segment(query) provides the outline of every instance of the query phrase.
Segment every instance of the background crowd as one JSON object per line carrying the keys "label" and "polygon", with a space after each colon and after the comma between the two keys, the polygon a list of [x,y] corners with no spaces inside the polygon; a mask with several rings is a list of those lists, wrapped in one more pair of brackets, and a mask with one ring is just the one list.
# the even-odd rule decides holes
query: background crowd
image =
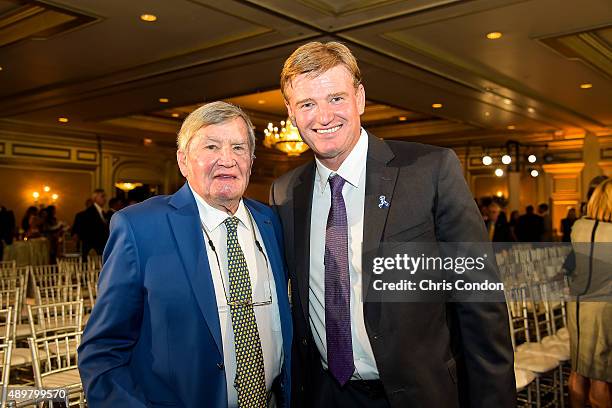
{"label": "background crowd", "polygon": [[125,202],[121,197],[114,197],[108,200],[108,209],[106,209],[107,200],[104,190],[98,189],[85,202],[85,208],[76,214],[71,224],[56,217],[56,205],[48,205],[30,206],[23,215],[19,224],[13,211],[0,205],[0,260],[4,260],[4,248],[17,240],[25,240],[44,237],[49,241],[49,259],[53,264],[61,252],[73,252],[80,253],[85,257],[92,251],[101,256],[109,234],[109,226],[112,215],[123,208],[128,204],[134,204],[134,202]]}

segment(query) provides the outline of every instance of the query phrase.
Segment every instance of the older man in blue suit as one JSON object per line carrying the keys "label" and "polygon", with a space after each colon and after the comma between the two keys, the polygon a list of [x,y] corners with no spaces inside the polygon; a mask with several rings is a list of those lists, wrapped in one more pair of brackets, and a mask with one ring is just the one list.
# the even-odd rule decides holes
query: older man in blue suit
{"label": "older man in blue suit", "polygon": [[222,102],[213,102],[199,108],[188,116],[179,132],[177,158],[180,169],[188,182],[174,195],[156,197],[116,213],[112,220],[110,238],[104,253],[104,266],[100,277],[98,298],[79,349],[79,367],[89,407],[251,407],[286,406],[290,396],[290,350],[292,331],[280,223],[269,207],[242,197],[248,183],[254,156],[255,140],[251,121],[238,107]]}

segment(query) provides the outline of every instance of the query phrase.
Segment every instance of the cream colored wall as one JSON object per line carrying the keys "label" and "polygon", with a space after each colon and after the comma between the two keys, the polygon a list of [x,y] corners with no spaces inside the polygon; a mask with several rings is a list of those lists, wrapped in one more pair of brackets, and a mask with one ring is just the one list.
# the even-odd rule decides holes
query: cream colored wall
{"label": "cream colored wall", "polygon": [[[57,209],[57,219],[72,224],[76,212],[81,211],[84,207],[84,202],[92,189],[93,175],[91,171],[79,170],[58,170],[43,168],[0,165],[0,203],[14,212],[17,223],[20,223],[27,207],[54,204]],[[42,196],[36,201],[31,194],[36,191]],[[46,195],[43,190],[43,186],[49,186],[52,190]],[[55,202],[50,198],[53,193],[58,194],[58,198]]]}
{"label": "cream colored wall", "polygon": [[[109,141],[97,141],[93,135],[57,134],[16,129],[7,130],[0,128],[0,203],[15,212],[18,223],[21,219],[26,208],[35,203],[31,192],[38,191],[43,195],[43,186],[48,185],[59,197],[56,203],[58,210],[58,218],[72,224],[75,213],[83,209],[85,200],[95,188],[104,188],[109,198],[115,194],[115,181],[139,181],[160,186],[160,194],[173,193],[183,182],[178,171],[174,148],[167,148]],[[51,199],[43,201],[49,205]]]}

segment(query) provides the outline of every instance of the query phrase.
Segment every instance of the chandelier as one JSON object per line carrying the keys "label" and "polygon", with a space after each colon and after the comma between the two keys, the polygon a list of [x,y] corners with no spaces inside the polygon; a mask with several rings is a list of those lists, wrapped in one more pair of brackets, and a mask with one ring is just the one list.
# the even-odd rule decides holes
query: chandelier
{"label": "chandelier", "polygon": [[143,184],[139,182],[116,182],[114,186],[120,189],[126,193],[130,191],[135,189],[135,188],[143,186]]}
{"label": "chandelier", "polygon": [[297,156],[309,149],[308,145],[303,141],[297,128],[292,123],[290,119],[286,121],[280,121],[281,128],[279,133],[279,128],[270,123],[264,131],[264,135],[263,145],[268,148],[275,148],[285,153],[289,156]]}

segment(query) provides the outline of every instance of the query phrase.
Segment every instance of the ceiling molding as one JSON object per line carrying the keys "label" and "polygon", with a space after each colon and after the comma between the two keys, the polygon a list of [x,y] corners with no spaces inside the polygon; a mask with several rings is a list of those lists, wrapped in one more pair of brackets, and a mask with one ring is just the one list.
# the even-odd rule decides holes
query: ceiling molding
{"label": "ceiling molding", "polygon": [[537,39],[542,43],[566,58],[575,60],[579,60],[607,78],[612,78],[612,45],[603,39],[603,36],[612,34],[612,25],[611,25],[582,32],[566,35],[548,37]]}
{"label": "ceiling molding", "polygon": [[95,17],[57,6],[51,6],[43,2],[35,1],[26,1],[24,2],[16,2],[16,7],[0,15],[0,48],[22,41],[31,40],[46,40],[89,24],[96,20]]}

